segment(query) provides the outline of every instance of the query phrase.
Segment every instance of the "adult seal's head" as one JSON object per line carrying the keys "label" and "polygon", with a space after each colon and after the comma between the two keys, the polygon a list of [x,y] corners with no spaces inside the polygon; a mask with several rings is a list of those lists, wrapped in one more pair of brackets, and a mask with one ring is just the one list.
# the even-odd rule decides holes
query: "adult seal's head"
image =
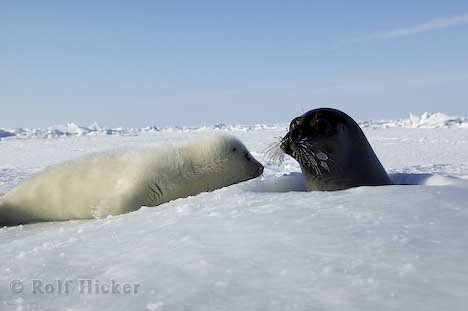
{"label": "adult seal's head", "polygon": [[320,190],[324,191],[339,190],[360,186],[369,186],[388,185],[392,183],[358,124],[346,114],[338,110],[329,108],[320,108],[308,112],[292,120],[289,131],[281,141],[280,149],[297,160],[305,177],[307,191]]}

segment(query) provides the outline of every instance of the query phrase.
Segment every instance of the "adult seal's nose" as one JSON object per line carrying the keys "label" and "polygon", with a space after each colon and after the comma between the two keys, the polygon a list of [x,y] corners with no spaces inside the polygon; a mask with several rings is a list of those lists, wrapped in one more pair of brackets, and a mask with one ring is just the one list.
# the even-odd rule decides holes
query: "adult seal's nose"
{"label": "adult seal's nose", "polygon": [[280,145],[280,149],[285,153],[290,155],[292,150],[291,151],[290,141],[290,137],[288,133],[287,136],[284,138],[283,139]]}

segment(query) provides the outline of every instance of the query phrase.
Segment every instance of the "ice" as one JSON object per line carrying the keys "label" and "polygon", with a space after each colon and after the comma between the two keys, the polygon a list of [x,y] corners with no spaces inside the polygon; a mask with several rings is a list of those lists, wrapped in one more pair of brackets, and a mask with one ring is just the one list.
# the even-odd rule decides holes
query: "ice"
{"label": "ice", "polygon": [[[378,127],[360,124],[379,158],[397,186],[362,187],[336,192],[305,192],[303,177],[297,162],[287,156],[280,165],[267,161],[264,150],[286,132],[286,126],[229,126],[171,129],[150,128],[132,132],[122,129],[114,135],[100,134],[105,130],[96,124],[92,133],[73,126],[56,130],[75,134],[44,139],[47,135],[7,137],[0,141],[0,193],[4,193],[45,167],[91,153],[113,149],[187,141],[210,133],[222,131],[231,132],[242,140],[256,158],[266,165],[263,177],[255,180],[155,207],[145,207],[133,213],[96,220],[45,223],[0,229],[0,310],[361,310],[467,310],[468,298],[468,129],[445,120],[442,127],[427,118],[411,121],[420,126],[389,126],[373,121]],[[86,280],[105,285],[113,281],[137,287],[137,293],[78,293],[79,280]],[[33,293],[33,280],[53,285],[54,293]],[[70,294],[57,293],[59,280],[72,282]],[[20,293],[14,293],[15,280],[21,281],[24,287]],[[434,128],[420,128],[429,123]]]}
{"label": "ice", "polygon": [[[243,132],[284,129],[288,127],[288,124],[255,124],[251,125],[247,124],[227,124],[221,123],[211,126],[185,127],[164,127],[150,126],[139,128],[110,128],[102,127],[96,123],[89,126],[77,125],[76,123],[70,122],[70,123],[51,126],[45,129],[35,128],[26,128],[6,129],[0,128],[0,139],[8,137],[21,138],[52,138],[72,136],[96,136],[115,135],[132,136],[158,132],[206,132],[220,130],[224,131]],[[362,128],[468,128],[468,117],[449,116],[442,113],[432,113],[426,112],[420,115],[410,114],[408,118],[393,120],[371,120],[358,122]]]}
{"label": "ice", "polygon": [[0,129],[0,139],[3,138],[8,137],[15,136],[15,134],[5,130]]}
{"label": "ice", "polygon": [[410,114],[409,118],[396,120],[375,120],[360,122],[361,127],[383,128],[393,127],[404,128],[452,128],[456,127],[461,128],[468,128],[468,117],[449,116],[445,114],[441,113],[432,113],[426,112],[420,115]]}

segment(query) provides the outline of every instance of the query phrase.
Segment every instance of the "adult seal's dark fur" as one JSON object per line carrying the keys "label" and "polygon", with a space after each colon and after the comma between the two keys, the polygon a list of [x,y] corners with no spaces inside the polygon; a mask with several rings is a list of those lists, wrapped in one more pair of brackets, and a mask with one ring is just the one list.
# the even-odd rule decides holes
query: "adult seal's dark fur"
{"label": "adult seal's dark fur", "polygon": [[325,191],[340,190],[360,186],[369,186],[392,185],[391,181],[365,136],[358,124],[346,114],[338,110],[329,108],[320,108],[308,112],[292,120],[289,131],[281,141],[280,148],[298,161],[305,178],[307,191],[312,191],[316,190]]}

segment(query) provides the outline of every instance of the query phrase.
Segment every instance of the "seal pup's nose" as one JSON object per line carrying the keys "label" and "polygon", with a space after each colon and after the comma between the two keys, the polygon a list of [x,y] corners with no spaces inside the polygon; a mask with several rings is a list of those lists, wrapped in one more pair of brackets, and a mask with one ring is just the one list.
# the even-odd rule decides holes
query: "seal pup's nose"
{"label": "seal pup's nose", "polygon": [[257,164],[257,168],[254,173],[255,175],[253,176],[257,177],[263,174],[264,168],[264,166],[259,162],[255,163]]}
{"label": "seal pup's nose", "polygon": [[263,174],[264,168],[264,166],[260,164],[259,168],[258,169],[258,175],[259,175]]}

